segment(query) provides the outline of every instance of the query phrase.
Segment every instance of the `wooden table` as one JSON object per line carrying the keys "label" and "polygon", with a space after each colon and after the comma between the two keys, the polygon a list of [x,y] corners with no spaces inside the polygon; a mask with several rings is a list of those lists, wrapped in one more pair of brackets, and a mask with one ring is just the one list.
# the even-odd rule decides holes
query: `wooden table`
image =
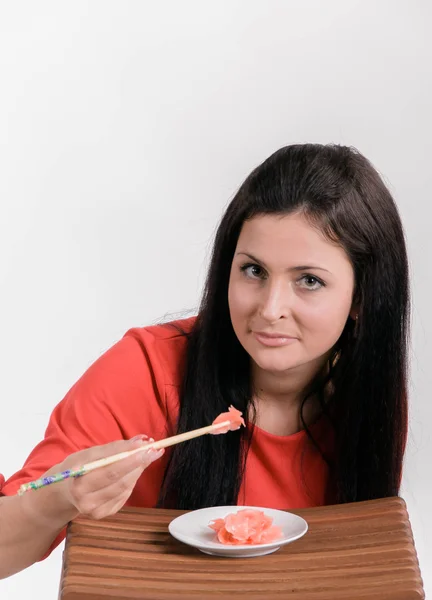
{"label": "wooden table", "polygon": [[312,600],[405,600],[424,599],[424,593],[410,525],[404,502],[399,497],[381,500],[292,511],[306,519],[310,529],[304,537],[271,555],[246,559],[211,557],[178,542],[171,537],[167,529],[168,524],[180,511],[148,509],[127,509],[100,522],[79,518],[69,525],[64,555],[59,600],[120,600],[141,599],[164,600],[182,599],[201,600],[226,598]]}

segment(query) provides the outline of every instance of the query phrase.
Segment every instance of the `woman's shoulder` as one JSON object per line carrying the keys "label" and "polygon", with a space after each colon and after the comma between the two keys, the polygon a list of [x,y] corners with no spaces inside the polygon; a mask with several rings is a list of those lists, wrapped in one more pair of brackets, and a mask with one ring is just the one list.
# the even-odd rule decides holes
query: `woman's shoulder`
{"label": "woman's shoulder", "polygon": [[183,339],[186,336],[191,332],[196,320],[196,315],[188,318],[174,320],[142,327],[137,327],[129,329],[125,335],[128,336],[134,336],[148,341],[151,339],[155,341],[167,341],[179,338]]}
{"label": "woman's shoulder", "polygon": [[0,496],[14,494],[21,484],[37,478],[54,464],[61,462],[71,453],[93,446],[102,445],[117,439],[127,439],[141,433],[153,436],[157,439],[170,435],[176,423],[178,406],[178,390],[175,386],[181,383],[183,358],[186,354],[187,335],[192,329],[195,320],[192,318],[154,326],[131,329],[95,361],[89,367],[70,389],[53,410],[43,439],[32,452],[26,462],[25,466],[4,485],[4,478],[0,473]]}
{"label": "woman's shoulder", "polygon": [[191,318],[182,319],[144,327],[136,327],[128,330],[124,336],[123,340],[135,341],[135,349],[144,354],[146,360],[153,370],[163,372],[166,385],[180,385],[181,382],[187,346],[188,335],[191,333],[197,317],[189,317]]}

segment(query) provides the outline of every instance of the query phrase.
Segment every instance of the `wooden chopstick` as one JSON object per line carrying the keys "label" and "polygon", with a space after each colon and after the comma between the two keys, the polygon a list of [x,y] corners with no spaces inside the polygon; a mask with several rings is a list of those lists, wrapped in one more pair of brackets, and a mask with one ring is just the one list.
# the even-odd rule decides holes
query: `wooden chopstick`
{"label": "wooden chopstick", "polygon": [[157,450],[164,448],[216,431],[231,424],[230,420],[215,425],[211,425],[173,436],[157,441],[146,444],[133,450],[120,453],[85,464],[82,468],[87,473],[104,466],[111,464],[140,452],[140,451],[152,449]]}
{"label": "wooden chopstick", "polygon": [[223,422],[207,426],[149,443],[132,450],[123,452],[87,463],[77,469],[69,470],[42,478],[22,485],[18,492],[19,496],[29,490],[36,490],[72,477],[79,477],[97,469],[114,463],[129,457],[139,452],[146,451],[153,449],[157,450],[171,446],[207,434],[218,431],[217,430],[231,425],[231,421],[228,420]]}

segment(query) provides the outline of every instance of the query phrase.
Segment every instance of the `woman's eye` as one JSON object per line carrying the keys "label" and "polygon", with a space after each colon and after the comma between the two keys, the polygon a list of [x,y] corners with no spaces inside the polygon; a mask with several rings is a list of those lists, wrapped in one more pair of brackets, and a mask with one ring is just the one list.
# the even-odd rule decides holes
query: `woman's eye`
{"label": "woman's eye", "polygon": [[317,290],[325,286],[324,282],[323,282],[316,277],[311,275],[304,275],[299,281],[303,286],[304,287],[309,290]]}
{"label": "woman's eye", "polygon": [[254,279],[259,279],[264,277],[264,270],[259,265],[253,264],[246,264],[241,267],[241,271],[248,277]]}

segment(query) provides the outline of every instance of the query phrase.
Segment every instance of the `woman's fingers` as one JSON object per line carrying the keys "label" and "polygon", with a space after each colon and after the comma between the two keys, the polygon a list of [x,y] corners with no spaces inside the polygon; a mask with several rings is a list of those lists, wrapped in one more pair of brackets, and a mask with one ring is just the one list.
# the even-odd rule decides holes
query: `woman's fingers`
{"label": "woman's fingers", "polygon": [[69,456],[60,464],[49,470],[45,475],[49,475],[71,469],[77,469],[85,464],[120,453],[132,450],[139,450],[133,455],[87,473],[80,477],[67,479],[45,489],[55,498],[62,513],[70,513],[74,511],[98,518],[105,516],[117,506],[121,508],[129,497],[132,492],[137,480],[145,469],[153,462],[161,457],[164,452],[145,448],[153,440],[144,435],[140,435],[130,440],[120,440],[101,446],[96,446],[80,451]]}
{"label": "woman's fingers", "polygon": [[72,502],[79,512],[93,518],[100,518],[106,516],[101,508],[106,504],[123,506],[124,502],[128,499],[139,477],[148,466],[163,455],[164,450],[146,450],[144,445],[141,451],[130,457],[89,473],[79,478],[69,480],[69,492]]}
{"label": "woman's fingers", "polygon": [[35,515],[39,522],[60,523],[62,527],[81,513],[97,519],[116,513],[122,507],[132,493],[137,480],[145,469],[152,463],[163,455],[163,450],[158,451],[145,449],[146,444],[151,440],[143,435],[131,441],[120,440],[103,446],[93,447],[71,454],[61,463],[56,465],[43,475],[46,476],[76,468],[99,459],[137,448],[141,450],[129,457],[88,473],[78,478],[69,478],[53,485],[46,486],[35,493],[24,494],[21,499],[22,505],[27,514]]}
{"label": "woman's fingers", "polygon": [[122,480],[112,484],[104,489],[88,494],[81,499],[80,513],[93,519],[101,519],[115,513],[122,508],[130,496],[136,483],[144,470],[140,467],[126,475]]}
{"label": "woman's fingers", "polygon": [[141,468],[143,470],[159,457],[154,452],[146,449],[146,443],[138,441],[126,450],[136,449],[140,450],[131,456],[122,459],[116,462],[97,469],[75,479],[74,483],[75,489],[87,493],[102,489],[110,485],[114,482],[121,480],[124,476],[137,468]]}

